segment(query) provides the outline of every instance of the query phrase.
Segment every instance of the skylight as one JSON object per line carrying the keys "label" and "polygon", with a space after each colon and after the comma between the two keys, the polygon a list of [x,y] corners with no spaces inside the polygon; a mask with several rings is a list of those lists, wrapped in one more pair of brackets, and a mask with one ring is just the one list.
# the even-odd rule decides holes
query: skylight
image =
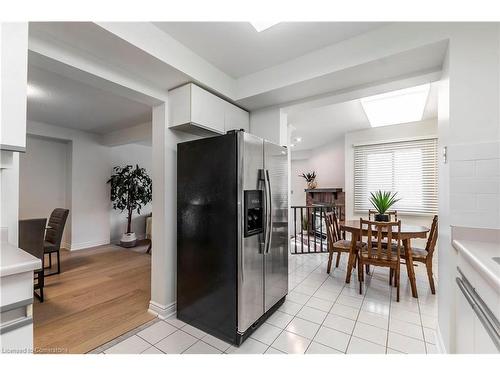
{"label": "skylight", "polygon": [[422,85],[377,95],[363,98],[361,99],[361,103],[370,123],[371,127],[377,127],[396,124],[400,124],[418,121],[422,120],[423,115],[429,92],[430,84]]}
{"label": "skylight", "polygon": [[250,22],[251,25],[255,28],[257,32],[261,32],[279,23],[280,22],[270,21],[257,21],[255,22]]}

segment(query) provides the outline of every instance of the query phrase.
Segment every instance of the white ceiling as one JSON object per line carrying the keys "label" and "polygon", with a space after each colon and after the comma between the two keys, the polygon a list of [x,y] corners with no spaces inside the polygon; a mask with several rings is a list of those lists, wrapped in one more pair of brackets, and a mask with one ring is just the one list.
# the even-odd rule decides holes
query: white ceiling
{"label": "white ceiling", "polygon": [[28,84],[36,89],[39,94],[32,96],[28,95],[27,108],[27,116],[29,120],[43,122],[58,126],[65,127],[102,134],[136,125],[140,123],[151,121],[151,107],[101,89],[36,66],[31,63],[28,67]]}
{"label": "white ceiling", "polygon": [[98,59],[100,63],[105,63],[114,69],[126,72],[130,77],[148,82],[154,86],[169,89],[180,85],[190,80],[188,76],[122,39],[91,22],[29,22],[29,29],[30,36],[45,38],[51,38],[78,52],[87,54],[86,58],[90,56]]}
{"label": "white ceiling", "polygon": [[298,57],[313,51],[386,25],[388,23],[376,22],[282,22],[262,32],[257,32],[249,22],[156,22],[156,26],[209,62],[232,77],[237,78],[256,72]]}
{"label": "white ceiling", "polygon": [[[359,99],[349,101],[315,108],[295,113],[290,114],[288,118],[288,122],[294,129],[292,134],[292,138],[299,137],[303,140],[291,149],[295,151],[311,150],[343,137],[345,133],[358,130],[369,129],[370,125]],[[437,117],[437,83],[432,83],[427,103],[424,110],[423,121]]]}

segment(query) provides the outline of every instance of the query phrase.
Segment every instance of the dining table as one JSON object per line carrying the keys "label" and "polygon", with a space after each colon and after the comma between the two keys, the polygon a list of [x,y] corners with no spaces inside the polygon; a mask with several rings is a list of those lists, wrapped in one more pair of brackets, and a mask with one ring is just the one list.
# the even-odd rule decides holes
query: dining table
{"label": "dining table", "polygon": [[[424,226],[416,225],[408,225],[401,222],[400,237],[403,244],[405,255],[407,272],[411,287],[412,295],[414,298],[418,298],[415,273],[413,263],[413,259],[411,247],[411,240],[420,238],[425,239],[430,229]],[[367,236],[368,228],[365,224],[361,231],[359,218],[358,220],[350,220],[340,221],[340,230],[351,233],[351,245],[347,269],[346,279],[346,283],[350,282],[352,270],[355,264],[356,258],[356,243],[361,240],[360,236]],[[362,272],[362,270],[358,270],[358,272]],[[397,229],[394,226],[394,231]]]}

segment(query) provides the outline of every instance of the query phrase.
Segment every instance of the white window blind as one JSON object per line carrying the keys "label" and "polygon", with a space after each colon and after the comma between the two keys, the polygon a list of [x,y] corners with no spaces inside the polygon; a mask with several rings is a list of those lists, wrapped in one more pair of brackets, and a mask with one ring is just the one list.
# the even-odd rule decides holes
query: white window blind
{"label": "white window blind", "polygon": [[369,201],[370,193],[379,190],[397,192],[397,197],[402,198],[392,208],[402,212],[436,214],[438,209],[437,193],[437,138],[354,146],[354,209],[358,212],[374,209]]}

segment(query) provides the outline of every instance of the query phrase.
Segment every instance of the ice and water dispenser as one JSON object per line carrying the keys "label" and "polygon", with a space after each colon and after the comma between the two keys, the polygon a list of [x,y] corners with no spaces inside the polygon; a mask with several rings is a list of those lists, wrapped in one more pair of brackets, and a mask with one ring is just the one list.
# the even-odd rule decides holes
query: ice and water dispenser
{"label": "ice and water dispenser", "polygon": [[245,219],[244,228],[244,236],[247,237],[263,232],[263,190],[248,190],[244,192],[244,221]]}

